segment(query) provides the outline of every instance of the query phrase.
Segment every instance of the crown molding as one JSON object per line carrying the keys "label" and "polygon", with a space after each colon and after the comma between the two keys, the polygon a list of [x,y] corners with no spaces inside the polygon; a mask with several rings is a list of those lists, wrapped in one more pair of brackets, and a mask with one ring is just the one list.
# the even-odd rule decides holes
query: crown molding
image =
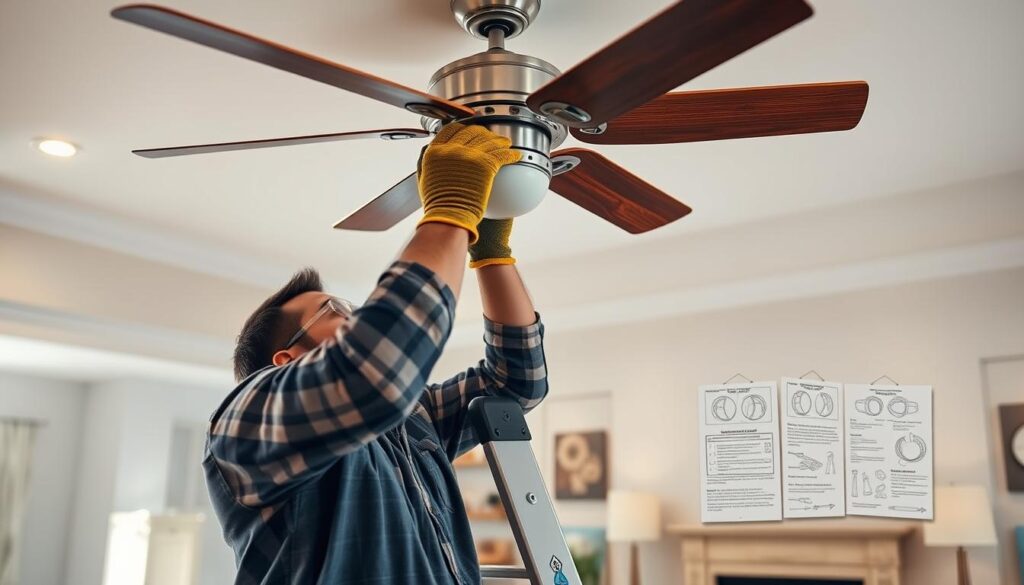
{"label": "crown molding", "polygon": [[[949,248],[865,262],[850,263],[825,269],[796,271],[792,273],[615,300],[542,309],[549,333],[614,326],[770,303],[813,298],[942,278],[947,278],[1024,267],[1024,237],[979,244]],[[175,362],[186,368],[203,368],[205,378],[228,378],[232,344],[230,340],[148,325],[79,315],[0,300],[0,333],[53,341],[55,334],[65,344],[155,359],[154,375],[167,371],[164,365]],[[447,345],[448,349],[478,346],[481,342],[482,320],[459,320]],[[11,324],[31,328],[11,331]]]}
{"label": "crown molding", "polygon": [[[734,281],[729,283],[695,287],[655,294],[635,296],[593,303],[582,303],[542,310],[546,328],[551,332],[598,328],[769,303],[811,298],[943,278],[947,278],[1024,267],[1024,238],[1014,238],[979,244],[947,248],[869,261],[849,263],[824,269],[803,270],[775,276]],[[448,343],[448,347],[465,347],[479,345],[483,328],[483,320],[459,321]]]}
{"label": "crown molding", "polygon": [[[808,268],[740,280],[682,287],[660,292],[599,301],[542,307],[550,331],[564,331],[611,326],[702,312],[843,293],[938,278],[945,278],[1024,266],[1024,238],[1017,236],[980,243],[956,245],[870,260],[847,262],[824,268]],[[40,197],[30,197],[0,186],[0,223],[18,227],[205,274],[265,288],[277,288],[293,271],[253,256],[185,238],[168,230],[136,225],[129,220]],[[232,345],[228,339],[215,339],[183,331],[56,312],[0,300],[0,323],[18,323],[48,330],[73,332],[86,345],[99,346],[91,340],[129,340],[123,351],[201,364],[221,363],[229,357]],[[458,319],[448,347],[479,345],[483,322],[478,318]],[[1003,179],[1012,187],[1016,185],[1017,174]],[[349,288],[332,283],[331,289],[343,293]],[[1006,205],[1001,199],[993,203],[1002,210]],[[942,208],[957,211],[957,206],[947,203]],[[1014,213],[1009,206],[1004,213]]]}
{"label": "crown molding", "polygon": [[[19,334],[23,337],[48,338],[58,337],[69,344],[96,348],[128,354],[145,355],[178,362],[214,367],[220,363],[227,372],[234,347],[231,340],[185,331],[127,321],[96,317],[51,309],[0,299],[0,335],[7,333]],[[12,325],[18,331],[11,332]]]}
{"label": "crown molding", "polygon": [[224,392],[235,384],[229,367],[218,368],[74,345],[15,336],[0,335],[0,374],[12,374],[89,383],[123,380],[141,380],[173,383],[177,389],[181,385]]}
{"label": "crown molding", "polygon": [[260,257],[230,249],[225,246],[182,236],[169,229],[148,225],[69,203],[43,197],[25,195],[0,185],[0,223],[148,260],[261,288],[277,288],[294,272],[294,268],[273,264]]}

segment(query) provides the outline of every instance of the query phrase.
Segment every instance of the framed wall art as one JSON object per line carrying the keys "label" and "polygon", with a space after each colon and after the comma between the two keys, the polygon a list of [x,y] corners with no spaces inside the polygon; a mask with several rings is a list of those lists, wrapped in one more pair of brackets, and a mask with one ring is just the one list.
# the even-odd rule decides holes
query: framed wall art
{"label": "framed wall art", "polygon": [[606,500],[608,485],[608,448],[607,431],[601,431],[573,432],[556,434],[554,443],[555,457],[555,499],[566,500]]}
{"label": "framed wall art", "polygon": [[1024,403],[999,405],[999,415],[1007,485],[1007,489],[1012,492],[1024,492]]}

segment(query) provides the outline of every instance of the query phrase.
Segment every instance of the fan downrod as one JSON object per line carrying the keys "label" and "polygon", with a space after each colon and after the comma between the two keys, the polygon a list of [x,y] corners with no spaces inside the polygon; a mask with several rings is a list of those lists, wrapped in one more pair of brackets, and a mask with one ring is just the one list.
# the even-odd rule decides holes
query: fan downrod
{"label": "fan downrod", "polygon": [[502,39],[511,39],[525,31],[538,15],[541,5],[541,0],[451,0],[450,8],[458,24],[471,35],[479,39],[488,40],[499,34]]}

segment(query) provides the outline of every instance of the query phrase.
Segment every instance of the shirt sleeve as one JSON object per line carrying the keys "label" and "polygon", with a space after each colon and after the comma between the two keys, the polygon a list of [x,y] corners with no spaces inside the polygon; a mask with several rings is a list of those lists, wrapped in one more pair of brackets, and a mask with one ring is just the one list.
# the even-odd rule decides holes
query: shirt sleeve
{"label": "shirt sleeve", "polygon": [[543,325],[538,314],[535,323],[524,327],[504,325],[485,319],[485,357],[478,364],[441,383],[430,385],[421,400],[430,414],[450,460],[476,446],[479,442],[471,426],[465,423],[469,402],[479,396],[502,396],[514,399],[528,412],[539,404],[548,393],[547,371],[543,347]]}
{"label": "shirt sleeve", "polygon": [[430,373],[452,328],[455,304],[453,292],[428,269],[418,264],[396,262],[384,273],[366,303],[341,326],[335,336],[288,365],[266,368],[245,381],[210,422],[209,449],[239,504],[256,507],[273,505],[293,488],[317,476],[338,459],[400,424],[417,405]]}

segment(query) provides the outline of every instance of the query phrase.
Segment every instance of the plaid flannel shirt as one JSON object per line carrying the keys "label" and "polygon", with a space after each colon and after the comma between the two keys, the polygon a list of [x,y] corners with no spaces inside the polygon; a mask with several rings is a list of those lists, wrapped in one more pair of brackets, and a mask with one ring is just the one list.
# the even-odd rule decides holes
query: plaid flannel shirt
{"label": "plaid flannel shirt", "polygon": [[468,402],[479,395],[504,395],[516,399],[527,410],[537,405],[548,392],[542,343],[543,325],[513,327],[485,321],[485,359],[442,384],[426,385],[452,327],[456,301],[450,289],[422,265],[396,262],[385,272],[367,302],[331,338],[292,363],[255,372],[235,388],[212,417],[203,464],[212,501],[226,539],[235,552],[238,584],[326,583],[369,583],[464,584],[480,582],[474,544],[450,461],[478,443],[471,428],[465,421]]}

